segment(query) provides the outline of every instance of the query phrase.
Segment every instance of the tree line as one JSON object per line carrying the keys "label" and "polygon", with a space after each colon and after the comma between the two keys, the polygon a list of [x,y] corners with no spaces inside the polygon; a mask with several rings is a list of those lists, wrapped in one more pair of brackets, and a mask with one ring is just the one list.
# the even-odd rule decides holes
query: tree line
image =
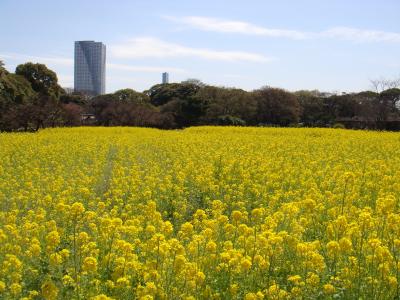
{"label": "tree line", "polygon": [[265,87],[249,92],[241,89],[210,86],[192,78],[180,83],[158,84],[143,92],[138,92],[131,89],[125,89],[91,98],[79,93],[67,94],[58,83],[57,74],[42,64],[27,63],[17,66],[15,73],[8,72],[0,60],[0,131],[35,131],[44,127],[89,125],[110,126],[140,126],[170,129],[201,125],[273,126],[339,127],[390,130],[400,130],[400,80],[376,80],[372,82],[375,90],[348,94],[330,94],[317,91],[303,91],[291,92],[277,88]]}

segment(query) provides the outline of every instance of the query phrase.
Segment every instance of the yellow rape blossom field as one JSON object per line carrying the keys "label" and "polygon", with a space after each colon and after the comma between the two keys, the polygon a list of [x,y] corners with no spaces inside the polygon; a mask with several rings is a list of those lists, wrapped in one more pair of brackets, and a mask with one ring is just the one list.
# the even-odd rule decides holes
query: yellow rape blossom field
{"label": "yellow rape blossom field", "polygon": [[332,299],[395,299],[399,298],[400,254],[400,134],[345,130],[213,127],[198,127],[177,131],[136,128],[95,128],[47,129],[35,134],[0,134],[0,299]]}

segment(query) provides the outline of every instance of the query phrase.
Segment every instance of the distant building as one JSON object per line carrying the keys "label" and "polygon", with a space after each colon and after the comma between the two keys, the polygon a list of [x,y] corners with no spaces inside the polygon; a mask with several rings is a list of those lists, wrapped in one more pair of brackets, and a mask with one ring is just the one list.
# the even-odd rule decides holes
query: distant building
{"label": "distant building", "polygon": [[169,82],[169,74],[167,72],[163,72],[165,73],[162,73],[162,84],[168,84]]}
{"label": "distant building", "polygon": [[69,87],[65,87],[63,88],[66,94],[71,95],[73,94],[74,90],[73,88]]}
{"label": "distant building", "polygon": [[88,113],[85,113],[81,114],[81,125],[94,125],[96,122],[96,118],[94,114]]}
{"label": "distant building", "polygon": [[105,93],[105,84],[106,48],[104,44],[100,42],[88,41],[76,41],[75,46],[74,80],[74,88],[75,92],[81,92],[93,96],[99,95]]}

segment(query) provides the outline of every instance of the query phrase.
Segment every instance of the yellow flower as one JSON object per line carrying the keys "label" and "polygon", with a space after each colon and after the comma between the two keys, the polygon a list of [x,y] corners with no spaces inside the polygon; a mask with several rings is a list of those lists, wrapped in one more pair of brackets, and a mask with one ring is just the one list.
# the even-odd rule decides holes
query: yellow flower
{"label": "yellow flower", "polygon": [[113,300],[113,298],[109,297],[104,294],[100,294],[100,295],[95,296],[90,299],[92,300]]}
{"label": "yellow flower", "polygon": [[393,276],[389,276],[388,279],[389,286],[392,288],[397,288],[398,284],[397,278]]}
{"label": "yellow flower", "polygon": [[46,239],[47,245],[51,248],[53,248],[59,245],[60,241],[60,237],[58,232],[56,231],[51,231],[51,232],[47,234]]}
{"label": "yellow flower", "polygon": [[262,208],[256,208],[252,210],[251,214],[253,219],[257,222],[261,221],[262,215],[263,217],[264,209]]}
{"label": "yellow flower", "polygon": [[52,266],[56,266],[60,265],[63,261],[63,260],[62,256],[58,253],[51,253],[49,259],[50,263]]}
{"label": "yellow flower", "polygon": [[290,291],[292,296],[299,297],[301,295],[301,291],[302,292],[300,287],[296,286],[294,286]]}
{"label": "yellow flower", "polygon": [[244,299],[247,300],[257,300],[257,297],[255,293],[248,293],[246,294]]}
{"label": "yellow flower", "polygon": [[109,280],[108,279],[105,283],[105,285],[108,289],[112,289],[115,288],[115,285],[113,281]]}
{"label": "yellow flower", "polygon": [[191,234],[193,230],[193,225],[191,223],[187,222],[181,225],[181,227],[182,232],[183,232],[187,235]]}
{"label": "yellow flower", "polygon": [[76,202],[72,204],[70,211],[72,215],[77,216],[81,214],[85,211],[85,208],[83,204],[79,202]]}
{"label": "yellow flower", "polygon": [[78,242],[82,244],[87,243],[89,239],[89,235],[85,232],[80,232],[78,235],[78,239],[77,237]]}
{"label": "yellow flower", "polygon": [[177,255],[175,259],[174,267],[177,272],[179,272],[184,266],[186,262],[186,259],[184,255]]}
{"label": "yellow flower", "polygon": [[327,243],[327,250],[329,257],[333,258],[334,257],[339,254],[340,248],[340,246],[338,242],[336,241],[331,241]]}
{"label": "yellow flower", "polygon": [[145,288],[146,292],[151,295],[155,295],[157,290],[157,286],[153,283],[155,282],[147,282]]}
{"label": "yellow flower", "polygon": [[276,284],[274,284],[270,286],[268,290],[268,293],[272,296],[279,296],[280,292],[280,289],[278,285]]}
{"label": "yellow flower", "polygon": [[156,228],[152,225],[147,225],[146,227],[146,231],[147,233],[152,235],[153,234],[156,232]]}
{"label": "yellow flower", "polygon": [[242,213],[239,211],[236,210],[232,212],[232,218],[235,222],[236,223],[240,222],[240,221],[242,217]]}
{"label": "yellow flower", "polygon": [[83,264],[82,269],[90,273],[95,273],[97,270],[97,259],[93,257],[87,257],[83,260]]}
{"label": "yellow flower", "polygon": [[74,281],[72,277],[68,275],[64,275],[62,279],[63,284],[66,286],[70,286],[74,285]]}
{"label": "yellow flower", "polygon": [[63,258],[63,259],[67,259],[70,255],[70,251],[67,249],[63,249],[59,252],[60,254]]}
{"label": "yellow flower", "polygon": [[389,195],[384,198],[378,198],[376,202],[376,208],[379,213],[386,215],[392,212],[393,210],[396,206],[397,201],[395,197],[393,195]]}
{"label": "yellow flower", "polygon": [[22,289],[21,285],[17,283],[12,283],[10,287],[10,291],[12,295],[17,296],[21,293]]}
{"label": "yellow flower", "polygon": [[58,292],[59,291],[55,284],[51,281],[49,280],[45,282],[44,282],[41,287],[42,295],[46,300],[53,300],[57,298]]}
{"label": "yellow flower", "polygon": [[34,299],[41,294],[39,292],[35,290],[31,290],[30,292],[29,290],[29,299]]}
{"label": "yellow flower", "polygon": [[238,284],[234,283],[236,284],[231,284],[230,288],[230,292],[232,295],[236,295],[238,292],[239,288]]}
{"label": "yellow flower", "polygon": [[352,247],[352,243],[351,240],[345,237],[344,237],[339,240],[340,250],[343,252],[347,252],[351,251]]}
{"label": "yellow flower", "polygon": [[250,260],[246,258],[241,260],[241,265],[242,271],[246,272],[251,268],[252,264]]}
{"label": "yellow flower", "polygon": [[209,241],[206,245],[206,250],[209,252],[214,253],[216,250],[217,246],[215,242],[213,241]]}
{"label": "yellow flower", "polygon": [[327,284],[323,285],[323,287],[324,293],[330,295],[334,293],[335,291],[335,287],[333,285],[329,284]]}
{"label": "yellow flower", "polygon": [[173,224],[171,222],[167,221],[165,222],[164,223],[164,233],[167,235],[172,233],[174,229],[173,226]]}
{"label": "yellow flower", "polygon": [[288,277],[288,281],[289,281],[296,285],[300,283],[301,279],[302,279],[300,275],[292,275],[294,276],[290,276]]}
{"label": "yellow flower", "polygon": [[117,283],[116,281],[118,287],[125,287],[129,286],[130,282],[128,278],[126,277],[121,277],[117,279]]}
{"label": "yellow flower", "polygon": [[200,271],[198,271],[196,275],[196,282],[198,285],[202,285],[203,284],[206,277],[204,273]]}
{"label": "yellow flower", "polygon": [[307,276],[306,282],[312,286],[317,286],[319,284],[320,280],[320,279],[318,275],[313,273],[309,273],[308,278]]}
{"label": "yellow flower", "polygon": [[[35,134],[13,133],[0,134],[0,202],[7,205],[0,213],[0,299],[48,299],[75,298],[100,300],[133,298],[142,299],[269,299],[273,300],[345,297],[395,299],[397,295],[400,251],[399,175],[400,163],[398,156],[400,133],[302,128],[193,127],[177,131],[163,131],[147,128],[90,128],[48,128]],[[199,89],[200,94],[213,91]],[[38,286],[34,284],[36,279],[42,280]]]}
{"label": "yellow flower", "polygon": [[34,243],[30,246],[30,248],[29,249],[31,254],[36,257],[40,255],[41,251],[41,249],[40,244]]}

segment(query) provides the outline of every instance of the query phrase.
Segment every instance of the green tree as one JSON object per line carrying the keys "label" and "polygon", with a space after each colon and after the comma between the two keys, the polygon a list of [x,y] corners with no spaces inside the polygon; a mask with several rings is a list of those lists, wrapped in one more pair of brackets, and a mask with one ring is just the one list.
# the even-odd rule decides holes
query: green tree
{"label": "green tree", "polygon": [[198,121],[202,113],[201,108],[201,104],[195,96],[201,88],[197,83],[189,82],[181,82],[183,83],[159,84],[154,86],[145,92],[150,98],[152,104],[159,107],[161,112],[173,116],[178,127],[184,127],[198,124]]}
{"label": "green tree", "polygon": [[34,91],[41,94],[54,97],[59,98],[62,92],[62,88],[59,86],[57,76],[55,72],[49,69],[43,64],[36,64],[29,62],[24,64],[18,65],[16,69],[15,74],[20,75],[26,78],[31,84]]}
{"label": "green tree", "polygon": [[206,86],[207,85],[200,80],[195,78],[189,78],[181,82],[181,84],[192,84],[196,85],[201,88]]}
{"label": "green tree", "polygon": [[158,110],[150,104],[149,98],[146,94],[140,93],[130,89],[123,89],[111,94],[107,94],[94,97],[91,101],[91,106],[95,115],[99,125],[108,126],[146,126],[157,127],[157,122],[161,120]]}
{"label": "green tree", "polygon": [[378,97],[379,99],[379,94],[375,92],[369,91],[364,91],[353,95],[354,99],[357,103],[356,112],[356,116],[362,120],[364,124],[363,128],[376,128],[377,124],[379,110],[378,108],[379,104]]}
{"label": "green tree", "polygon": [[324,117],[324,103],[323,99],[318,91],[311,91],[301,90],[303,91],[298,91],[294,93],[297,98],[302,109],[301,110],[300,122],[307,126],[325,126],[327,121]]}
{"label": "green tree", "polygon": [[267,88],[262,88],[253,92],[253,94],[257,102],[257,107],[258,105],[256,120],[260,123],[270,124],[282,126],[288,126],[289,124],[298,123],[300,116],[301,112],[301,108],[298,100],[294,94],[278,88],[273,88],[265,87]]}
{"label": "green tree", "polygon": [[245,126],[246,124],[247,123],[243,120],[237,117],[233,117],[233,116],[228,115],[226,116],[219,116],[217,119],[217,123],[218,125],[229,126]]}
{"label": "green tree", "polygon": [[239,119],[249,124],[253,123],[253,121],[257,107],[257,103],[250,93],[240,89],[215,87],[213,86],[206,86],[199,91],[196,97],[200,99],[203,107],[205,110],[205,114],[202,121],[206,123],[219,124],[223,123],[226,121]]}
{"label": "green tree", "polygon": [[74,94],[67,94],[63,93],[60,97],[60,102],[64,104],[66,104],[73,103],[78,105],[83,106],[87,105],[89,101],[88,97],[86,95],[78,94],[80,93]]}
{"label": "green tree", "polygon": [[200,86],[194,83],[190,82],[184,82],[182,83],[160,84],[155,85],[145,92],[150,98],[151,103],[156,106],[160,106],[174,100],[186,100],[194,96],[200,88]]}
{"label": "green tree", "polygon": [[132,89],[124,89],[116,91],[113,95],[113,98],[116,100],[134,103],[139,104],[149,104],[150,100],[149,96],[143,93],[138,92]]}
{"label": "green tree", "polygon": [[381,92],[379,96],[382,102],[386,103],[387,107],[388,106],[391,113],[397,114],[398,112],[400,101],[400,89],[398,88],[392,88]]}
{"label": "green tree", "polygon": [[4,68],[4,64],[2,60],[0,60],[0,76],[3,76],[1,75],[6,73],[6,69]]}
{"label": "green tree", "polygon": [[28,111],[33,112],[33,126],[36,131],[41,127],[51,126],[55,126],[63,123],[62,116],[63,111],[62,108],[62,104],[60,101],[60,97],[63,93],[63,89],[59,86],[57,76],[55,72],[49,69],[43,64],[36,64],[29,62],[17,66],[15,73],[26,78],[30,83],[34,91],[37,92],[37,96],[33,100],[33,104]]}
{"label": "green tree", "polygon": [[4,73],[0,75],[0,130],[12,130],[21,127],[27,128],[31,120],[26,113],[21,112],[28,112],[22,108],[32,104],[34,99],[37,97],[37,93],[32,88],[30,83],[24,77],[10,73]]}
{"label": "green tree", "polygon": [[335,122],[335,119],[342,118],[352,118],[356,116],[357,106],[356,98],[351,94],[344,94],[342,95],[333,95],[324,99],[325,107],[325,114],[331,117],[332,122]]}
{"label": "green tree", "polygon": [[378,125],[378,128],[383,129],[387,129],[388,121],[393,121],[399,119],[400,115],[399,111],[400,95],[400,89],[396,88],[391,88],[381,92],[375,99],[374,104],[374,108],[376,112],[376,121]]}
{"label": "green tree", "polygon": [[29,102],[31,102],[33,98],[37,95],[32,88],[30,84],[24,77],[10,73],[0,77],[0,97],[1,101],[0,107],[4,107],[4,105],[23,104]]}

